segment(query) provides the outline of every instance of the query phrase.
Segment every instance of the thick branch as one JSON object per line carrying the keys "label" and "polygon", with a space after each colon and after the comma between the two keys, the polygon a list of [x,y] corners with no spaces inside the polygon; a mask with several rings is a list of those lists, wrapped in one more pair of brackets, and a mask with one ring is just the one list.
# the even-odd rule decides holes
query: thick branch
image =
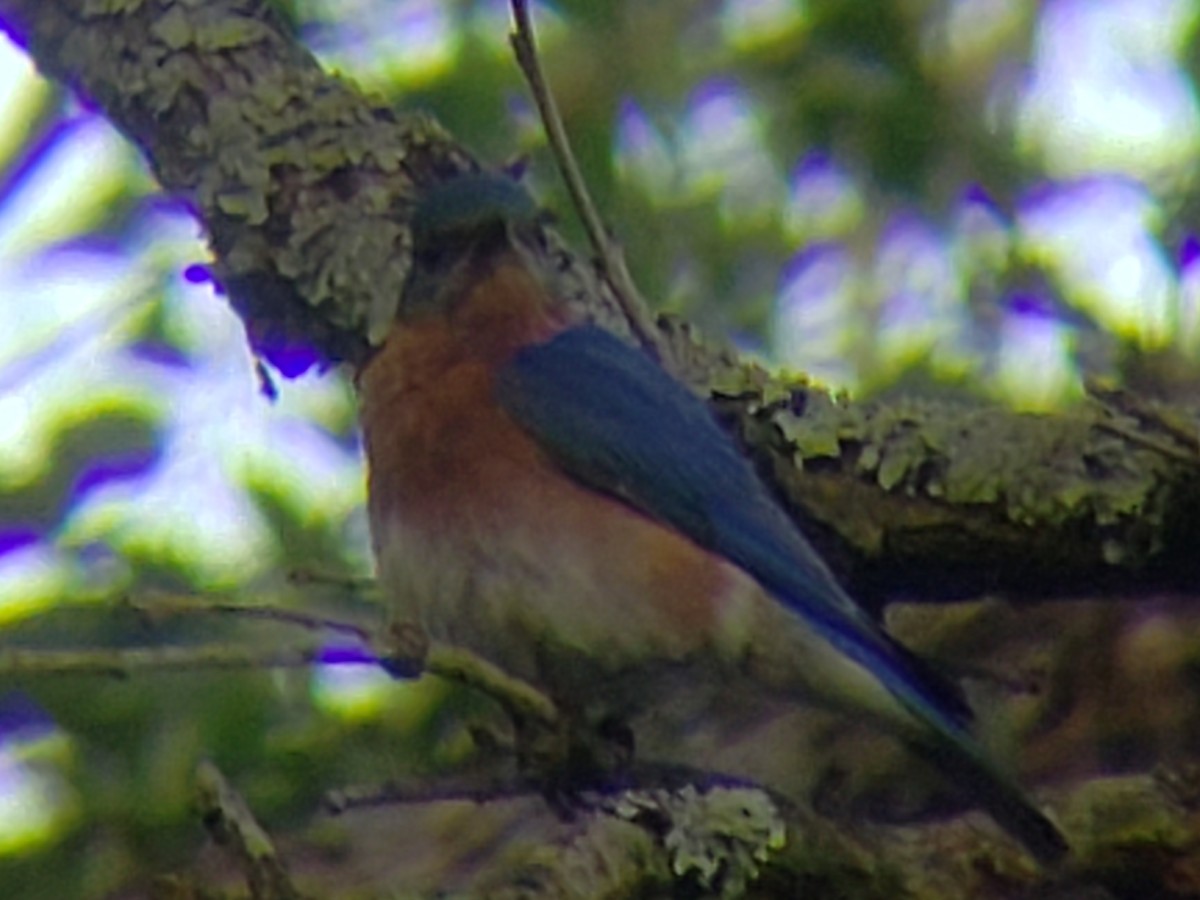
{"label": "thick branch", "polygon": [[[1077,854],[1062,871],[1044,873],[975,814],[916,824],[857,828],[858,841],[838,824],[789,807],[783,820],[765,793],[736,785],[635,787],[607,794],[586,793],[572,816],[559,816],[539,797],[514,789],[465,782],[459,787],[399,786],[381,803],[351,802],[313,842],[303,839],[284,852],[316,896],[338,896],[347,871],[354,872],[359,887],[385,891],[400,881],[412,896],[578,898],[652,896],[690,889],[703,896],[907,898],[914,900],[968,897],[978,900],[1041,900],[1118,895],[1130,873],[1138,873],[1137,889],[1143,896],[1193,896],[1198,843],[1194,788],[1163,777],[1134,776],[1095,779],[1057,807],[1077,838]],[[339,830],[340,865],[329,870],[312,865],[334,826]]]}
{"label": "thick branch", "polygon": [[470,161],[432,121],[416,116],[401,116],[322,69],[265,3],[253,0],[110,2],[103,0],[3,0],[0,10],[5,29],[29,48],[42,70],[86,95],[141,148],[165,191],[187,200],[211,235],[217,280],[228,289],[255,345],[285,370],[299,367],[295,351],[314,345],[326,360],[358,359],[366,352],[366,322],[395,304],[407,270],[406,232],[396,211],[411,190],[411,182],[438,167],[463,169]]}
{"label": "thick branch", "polygon": [[849,573],[854,593],[867,603],[901,596],[926,602],[959,599],[997,590],[1016,598],[1078,598],[1152,596],[1175,590],[1194,591],[1200,563],[1193,550],[1199,535],[1200,456],[1163,411],[1128,397],[1106,397],[1056,415],[1019,414],[975,401],[903,397],[853,405],[822,390],[787,388],[765,379],[761,385],[717,385],[714,392],[736,396],[736,402],[721,404],[738,423],[746,443],[802,521],[817,525],[812,536],[836,535],[822,548]]}

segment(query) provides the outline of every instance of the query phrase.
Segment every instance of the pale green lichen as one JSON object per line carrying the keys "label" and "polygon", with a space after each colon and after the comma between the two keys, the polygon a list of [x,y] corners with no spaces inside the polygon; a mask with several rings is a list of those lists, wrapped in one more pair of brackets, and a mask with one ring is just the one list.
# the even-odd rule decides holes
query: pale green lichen
{"label": "pale green lichen", "polygon": [[216,206],[227,215],[244,219],[250,224],[255,225],[262,224],[269,217],[264,194],[260,192],[247,190],[229,190],[220,192],[216,197]]}
{"label": "pale green lichen", "polygon": [[1001,505],[1008,519],[1019,524],[1059,525],[1071,519],[1089,518],[1097,525],[1108,526],[1148,515],[1145,506],[1161,476],[1162,457],[1101,430],[1085,410],[1050,416],[1021,415],[1000,408],[956,401],[890,398],[885,402],[847,406],[817,392],[808,391],[800,415],[783,408],[771,417],[791,449],[799,469],[819,459],[840,459],[887,491],[934,498],[956,505]]}
{"label": "pale green lichen", "polygon": [[620,795],[612,810],[618,817],[636,821],[650,812],[669,823],[661,842],[670,857],[672,870],[678,877],[693,876],[704,890],[717,891],[721,897],[739,897],[758,876],[763,864],[786,844],[786,825],[776,806],[762,790],[739,787],[716,787],[701,791],[692,785],[676,791],[661,789],[630,791]]}
{"label": "pale green lichen", "polygon": [[231,15],[223,15],[218,18],[200,25],[195,32],[195,41],[197,46],[206,51],[220,51],[245,47],[268,38],[272,32],[261,22],[248,17]]}
{"label": "pale green lichen", "polygon": [[[400,174],[410,140],[422,136],[426,144],[446,138],[445,132],[420,116],[401,122],[346,83],[322,71],[314,60],[310,68],[280,65],[268,44],[274,35],[271,24],[221,4],[174,1],[150,16],[142,4],[117,0],[88,0],[87,11],[98,20],[94,28],[71,30],[63,46],[88,85],[105,85],[124,107],[145,109],[161,120],[173,117],[181,100],[204,102],[176,147],[147,147],[165,186],[190,193],[209,225],[220,230],[224,270],[239,274],[277,274],[292,280],[296,296],[342,328],[367,330],[387,315],[401,292],[406,273],[403,256],[408,243],[402,226],[395,221],[397,185],[385,177]],[[358,189],[349,197],[331,195],[329,177],[355,170]],[[145,39],[123,46],[129,25],[120,11],[141,9]],[[273,228],[270,243],[258,234],[267,223]],[[98,21],[105,14],[115,19],[111,24]]]}
{"label": "pale green lichen", "polygon": [[[796,463],[802,468],[805,461],[824,458],[836,459],[842,455],[842,442],[856,440],[861,427],[859,407],[850,406],[822,391],[806,391],[803,414],[797,414],[788,410],[780,410],[772,418],[794,451]],[[878,453],[875,448],[867,448],[872,453]],[[877,457],[872,460],[871,465],[877,465]]]}
{"label": "pale green lichen", "polygon": [[179,51],[192,45],[195,41],[196,31],[193,23],[185,10],[179,6],[173,6],[155,20],[149,30],[151,37],[165,45],[169,49],[173,51]]}
{"label": "pale green lichen", "polygon": [[1184,847],[1195,841],[1189,821],[1178,814],[1178,808],[1163,799],[1163,786],[1144,776],[1135,775],[1094,780],[1083,786],[1071,796],[1069,805],[1060,814],[1071,835],[1078,835],[1080,843],[1093,845],[1084,851],[1094,858],[1111,857],[1123,848],[1149,845],[1165,849]]}
{"label": "pale green lichen", "polygon": [[82,8],[83,18],[102,18],[117,15],[130,15],[141,9],[146,0],[85,0]]}
{"label": "pale green lichen", "polygon": [[[750,362],[738,362],[734,364],[712,365],[702,376],[708,392],[714,396],[749,400],[749,411],[753,412],[787,400],[804,382],[801,378],[788,380],[772,375],[760,366]],[[702,350],[706,349],[704,343],[695,337],[694,344]],[[726,362],[718,356],[718,362]]]}

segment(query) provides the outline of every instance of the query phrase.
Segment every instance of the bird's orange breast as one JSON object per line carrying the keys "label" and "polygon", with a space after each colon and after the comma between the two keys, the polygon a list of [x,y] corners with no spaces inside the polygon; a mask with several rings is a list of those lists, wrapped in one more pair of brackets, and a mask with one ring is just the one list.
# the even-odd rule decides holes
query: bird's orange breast
{"label": "bird's orange breast", "polygon": [[[619,670],[646,660],[677,661],[709,647],[728,607],[756,590],[745,575],[670,529],[613,498],[587,488],[559,469],[495,401],[495,373],[521,345],[550,338],[558,324],[531,312],[524,296],[495,306],[522,283],[518,273],[503,273],[503,284],[479,286],[456,307],[458,313],[399,324],[360,378],[363,429],[369,468],[369,509],[381,583],[394,619],[418,623],[435,639],[464,645],[515,674],[558,693],[578,690],[579,685],[556,685],[547,673],[547,658],[556,672],[580,662],[575,671]],[[527,303],[527,316],[509,315]]]}

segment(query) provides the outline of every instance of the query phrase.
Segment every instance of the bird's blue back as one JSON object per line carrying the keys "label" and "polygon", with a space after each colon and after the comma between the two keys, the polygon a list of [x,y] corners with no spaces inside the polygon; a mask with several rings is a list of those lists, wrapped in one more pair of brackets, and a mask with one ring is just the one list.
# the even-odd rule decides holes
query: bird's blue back
{"label": "bird's blue back", "polygon": [[548,342],[521,350],[499,377],[499,401],[566,472],[591,487],[616,496],[654,518],[672,526],[703,547],[735,563],[847,655],[873,673],[906,707],[940,733],[963,734],[972,715],[959,690],[883,633],[847,595],[770,495],[746,458],[717,423],[706,405],[648,358],[609,333],[592,325],[567,330]]}

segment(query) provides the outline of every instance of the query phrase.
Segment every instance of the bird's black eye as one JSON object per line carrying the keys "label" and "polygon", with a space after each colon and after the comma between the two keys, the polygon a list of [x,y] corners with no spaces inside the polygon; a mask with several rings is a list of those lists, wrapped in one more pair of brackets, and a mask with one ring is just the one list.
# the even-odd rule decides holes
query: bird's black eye
{"label": "bird's black eye", "polygon": [[482,227],[444,232],[425,240],[418,241],[414,249],[414,261],[416,265],[430,272],[447,271],[471,255],[488,252],[509,241],[508,224],[498,220]]}
{"label": "bird's black eye", "polygon": [[419,242],[414,249],[414,262],[416,266],[429,272],[445,272],[457,262],[465,257],[474,242],[468,234],[442,234],[435,239]]}
{"label": "bird's black eye", "polygon": [[428,271],[436,271],[446,268],[454,255],[453,249],[443,240],[434,244],[416,249],[413,257],[415,266]]}

